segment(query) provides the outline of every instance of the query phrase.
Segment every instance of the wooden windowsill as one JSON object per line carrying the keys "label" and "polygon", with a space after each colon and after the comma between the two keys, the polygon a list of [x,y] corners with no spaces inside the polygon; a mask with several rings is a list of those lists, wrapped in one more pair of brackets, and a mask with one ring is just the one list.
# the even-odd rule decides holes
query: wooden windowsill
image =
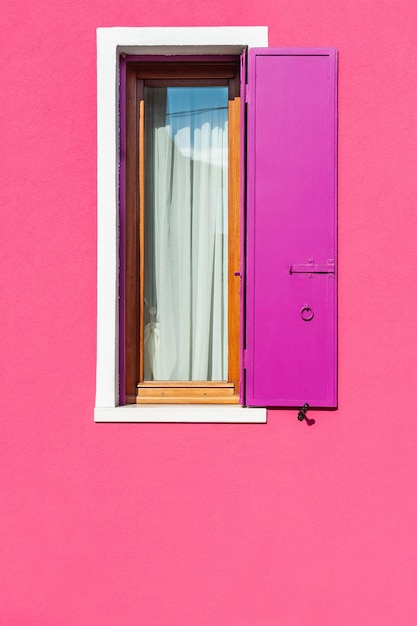
{"label": "wooden windowsill", "polygon": [[214,404],[232,404],[236,405],[239,404],[239,396],[218,396],[214,398],[209,396],[203,396],[199,397],[195,396],[192,397],[188,396],[176,396],[176,397],[167,395],[165,396],[150,396],[143,397],[137,396],[136,400],[136,404]]}
{"label": "wooden windowsill", "polygon": [[235,392],[235,384],[222,381],[147,381],[142,383],[138,384],[136,402],[138,404],[206,404],[210,403],[221,404],[239,404],[239,397]]}

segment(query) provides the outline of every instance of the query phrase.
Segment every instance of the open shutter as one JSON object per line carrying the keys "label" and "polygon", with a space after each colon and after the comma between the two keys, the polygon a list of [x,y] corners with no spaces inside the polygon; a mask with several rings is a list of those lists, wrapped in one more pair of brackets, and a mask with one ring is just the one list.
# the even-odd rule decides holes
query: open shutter
{"label": "open shutter", "polygon": [[246,329],[246,347],[244,358],[246,373],[246,404],[250,406],[301,406],[306,402],[315,407],[335,407],[337,402],[336,337],[337,330],[336,295],[336,51],[332,49],[282,49],[267,48],[249,50],[249,65],[247,197]]}

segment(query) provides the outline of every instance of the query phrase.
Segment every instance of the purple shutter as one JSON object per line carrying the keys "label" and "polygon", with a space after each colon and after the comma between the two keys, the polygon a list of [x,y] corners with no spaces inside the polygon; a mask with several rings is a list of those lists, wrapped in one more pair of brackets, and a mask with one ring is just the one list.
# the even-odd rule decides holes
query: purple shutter
{"label": "purple shutter", "polygon": [[246,349],[244,355],[246,374],[246,404],[250,406],[301,406],[305,403],[318,407],[335,407],[337,403],[336,335],[337,331],[336,296],[336,51],[331,49],[265,49],[251,49],[249,56],[247,207],[246,324]]}

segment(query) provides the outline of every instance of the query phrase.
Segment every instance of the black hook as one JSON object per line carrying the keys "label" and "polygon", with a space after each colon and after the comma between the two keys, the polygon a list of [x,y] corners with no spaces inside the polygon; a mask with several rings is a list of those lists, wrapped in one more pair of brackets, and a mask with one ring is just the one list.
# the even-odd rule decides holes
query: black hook
{"label": "black hook", "polygon": [[299,409],[297,419],[300,421],[304,421],[302,420],[307,419],[307,415],[306,414],[309,409],[310,408],[308,403],[305,403],[302,408]]}

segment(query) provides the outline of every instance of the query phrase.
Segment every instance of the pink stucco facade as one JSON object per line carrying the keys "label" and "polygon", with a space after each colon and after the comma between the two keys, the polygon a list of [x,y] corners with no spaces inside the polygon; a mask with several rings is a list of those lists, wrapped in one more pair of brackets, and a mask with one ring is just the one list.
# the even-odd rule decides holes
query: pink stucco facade
{"label": "pink stucco facade", "polygon": [[[130,2],[123,0],[24,3],[16,0],[3,6],[1,26],[1,258],[0,529],[0,624],[6,626],[411,626],[417,624],[417,323],[417,288],[414,273],[417,232],[417,67],[416,42],[417,6],[413,0],[360,1],[260,0],[256,2],[186,0]],[[270,46],[337,47],[339,54],[339,410],[315,412],[314,427],[297,421],[296,411],[270,411],[267,425],[94,424],[96,322],[96,28],[100,26],[205,26],[267,24]]]}

